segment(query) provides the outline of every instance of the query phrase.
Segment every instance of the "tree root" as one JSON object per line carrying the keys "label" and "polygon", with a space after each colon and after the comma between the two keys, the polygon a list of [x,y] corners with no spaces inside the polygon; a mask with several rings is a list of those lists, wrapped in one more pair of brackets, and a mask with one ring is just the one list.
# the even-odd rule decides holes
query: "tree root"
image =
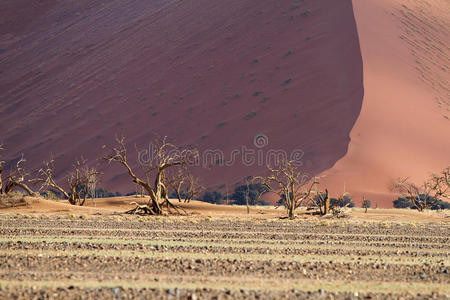
{"label": "tree root", "polygon": [[155,213],[152,208],[147,205],[141,205],[135,202],[132,202],[129,204],[136,205],[136,207],[130,210],[124,212],[124,214],[129,214],[146,215],[155,215]]}
{"label": "tree root", "polygon": [[[136,207],[127,211],[126,211],[122,214],[134,214],[143,216],[148,215],[159,215],[154,211],[153,207],[151,207],[146,204],[142,205],[134,201],[129,204],[132,205],[136,205]],[[163,207],[167,207],[168,213],[172,209],[174,210],[176,214],[181,215],[187,215],[187,212],[181,208],[176,206],[166,199],[160,206]]]}
{"label": "tree root", "polygon": [[[178,207],[173,204],[167,199],[165,199],[161,206],[161,207],[166,206],[169,212],[170,212],[170,208],[174,209],[177,214],[180,215],[187,215],[187,212],[183,209],[180,207]],[[182,210],[182,212],[179,211]]]}

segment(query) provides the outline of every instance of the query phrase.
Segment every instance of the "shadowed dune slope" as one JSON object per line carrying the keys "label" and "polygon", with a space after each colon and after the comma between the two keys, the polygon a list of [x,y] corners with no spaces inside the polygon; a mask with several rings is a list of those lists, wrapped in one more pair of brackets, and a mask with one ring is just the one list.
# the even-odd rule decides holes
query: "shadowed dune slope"
{"label": "shadowed dune slope", "polygon": [[448,1],[438,0],[427,1],[417,0],[400,1],[396,0],[353,0],[364,66],[364,101],[360,116],[351,133],[351,141],[347,155],[328,171],[327,183],[335,190],[341,190],[344,184],[360,203],[363,195],[372,200],[372,205],[391,207],[393,198],[398,196],[389,190],[390,183],[398,176],[409,176],[416,182],[423,181],[432,172],[438,172],[450,164],[450,116],[448,74],[449,67],[450,23],[450,5]]}
{"label": "shadowed dune slope", "polygon": [[[315,174],[328,169],[347,152],[349,133],[360,112],[363,97],[362,62],[351,0],[237,0],[223,1],[209,0],[187,1],[164,0],[146,1],[85,1],[30,1],[19,0],[0,2],[0,138],[6,145],[5,158],[12,161],[25,152],[28,170],[36,170],[52,152],[56,162],[58,180],[62,180],[76,156],[83,154],[92,164],[102,153],[102,145],[111,144],[115,134],[124,134],[131,151],[134,144],[146,148],[154,133],[168,135],[174,143],[182,145],[197,145],[203,152],[208,149],[220,149],[226,157],[205,164],[229,162],[232,149],[242,150],[243,145],[252,150],[284,149],[290,153],[297,148],[303,151],[302,163]],[[216,187],[226,183],[233,185],[245,176],[262,172],[266,161],[246,161],[251,166],[245,167],[240,155],[231,166],[199,170],[207,186]],[[121,168],[101,166],[104,173],[103,183],[109,190],[127,192],[134,188]],[[254,147],[254,137],[259,134],[268,136],[268,144],[261,148]]]}

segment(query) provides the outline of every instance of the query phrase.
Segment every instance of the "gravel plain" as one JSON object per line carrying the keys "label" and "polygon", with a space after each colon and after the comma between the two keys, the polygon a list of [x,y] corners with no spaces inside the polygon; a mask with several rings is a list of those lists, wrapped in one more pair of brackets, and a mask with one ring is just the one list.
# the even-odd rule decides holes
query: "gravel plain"
{"label": "gravel plain", "polygon": [[158,218],[153,217],[74,215],[59,216],[4,214],[0,216],[0,298],[5,299],[151,299],[155,298],[172,299],[409,299],[450,299],[450,241],[448,224],[384,222],[357,222],[338,220],[275,220],[217,219],[198,217],[180,217]]}

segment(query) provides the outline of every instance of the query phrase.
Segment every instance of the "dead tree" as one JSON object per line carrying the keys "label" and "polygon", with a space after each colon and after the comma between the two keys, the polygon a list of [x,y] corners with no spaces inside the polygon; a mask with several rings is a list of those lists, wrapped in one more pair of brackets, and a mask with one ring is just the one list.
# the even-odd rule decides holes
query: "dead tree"
{"label": "dead tree", "polygon": [[[166,181],[165,174],[169,168],[178,167],[182,167],[190,165],[198,154],[197,150],[193,149],[180,149],[168,142],[166,137],[162,139],[157,138],[152,145],[152,150],[149,154],[150,158],[148,161],[138,161],[144,173],[145,180],[138,177],[131,167],[128,160],[126,147],[124,141],[124,137],[120,138],[116,138],[117,145],[111,149],[111,153],[102,158],[110,163],[116,162],[122,165],[127,171],[133,182],[143,187],[150,197],[146,212],[149,214],[161,215],[163,212],[162,207],[164,206],[177,209],[168,199],[168,191],[167,186],[163,183]],[[149,182],[153,174],[153,185]]]}
{"label": "dead tree", "polygon": [[338,198],[331,202],[330,203],[329,211],[331,212],[334,217],[339,218],[345,217],[345,209],[350,206],[351,202],[348,191],[347,193],[344,186],[344,190],[343,192]]}
{"label": "dead tree", "polygon": [[401,195],[403,197],[409,200],[413,207],[420,211],[430,208],[439,202],[443,198],[450,199],[450,167],[448,167],[437,174],[433,174],[426,180],[422,184],[418,185],[412,182],[407,178],[400,178],[396,180],[393,185],[393,190],[398,191]]}
{"label": "dead tree", "polygon": [[438,174],[432,174],[429,180],[430,184],[434,186],[435,198],[440,197],[448,199],[450,199],[450,167],[447,167]]}
{"label": "dead tree", "polygon": [[187,172],[186,178],[187,186],[185,193],[185,197],[184,202],[187,203],[194,199],[194,197],[198,196],[204,189],[204,188],[201,184],[199,178],[194,176],[191,172]]}
{"label": "dead tree", "polygon": [[307,174],[296,169],[292,161],[286,160],[282,160],[276,162],[275,166],[268,165],[267,167],[270,175],[265,177],[256,177],[256,180],[261,182],[261,184],[267,188],[267,190],[277,193],[284,201],[284,205],[287,211],[288,217],[290,219],[295,219],[294,211],[306,200],[310,197],[313,188],[318,182],[315,176],[312,180]]}
{"label": "dead tree", "polygon": [[323,216],[332,214],[335,217],[344,217],[344,209],[350,205],[351,203],[348,196],[349,194],[344,189],[343,193],[337,198],[330,198],[329,195],[328,189],[325,189],[325,192],[324,192],[318,190],[311,192],[317,196],[310,197],[313,208],[319,209],[319,214]]}
{"label": "dead tree", "polygon": [[33,180],[34,183],[42,184],[40,190],[43,190],[47,188],[52,188],[57,190],[62,194],[64,198],[68,200],[70,204],[83,206],[85,204],[86,200],[95,188],[100,174],[95,168],[90,168],[87,163],[87,160],[82,157],[73,164],[73,169],[66,178],[69,192],[67,192],[64,188],[57,184],[54,178],[55,171],[54,162],[52,158],[48,161],[44,162],[44,167],[38,171],[39,177]]}
{"label": "dead tree", "polygon": [[90,168],[87,164],[87,160],[81,157],[81,159],[76,161],[73,166],[73,170],[66,179],[70,188],[70,196],[71,204],[83,206],[90,195],[92,198],[92,191],[94,191],[100,174],[95,168]]}
{"label": "dead tree", "polygon": [[367,213],[368,209],[370,206],[370,200],[365,199],[365,196],[363,196],[362,207],[363,208],[365,209],[365,213]]}
{"label": "dead tree", "polygon": [[180,168],[174,172],[171,173],[173,174],[168,174],[167,178],[167,182],[166,185],[170,187],[174,192],[179,202],[182,202],[183,194],[182,196],[183,191],[182,189],[185,184],[186,177],[183,169]]}
{"label": "dead tree", "polygon": [[24,158],[23,153],[21,157],[19,160],[18,160],[13,170],[10,171],[10,173],[7,178],[4,191],[6,195],[7,194],[13,191],[14,189],[19,188],[24,190],[28,195],[32,196],[36,195],[35,194],[31,189],[25,182],[25,178],[29,175],[24,169],[21,165],[26,161]]}
{"label": "dead tree", "polygon": [[435,189],[437,188],[439,181],[438,177],[428,180],[420,185],[418,185],[410,181],[409,182],[409,178],[399,178],[394,184],[394,190],[398,191],[401,195],[403,197],[409,200],[414,207],[419,211],[424,211],[438,201],[437,194]]}
{"label": "dead tree", "polygon": [[199,178],[196,177],[185,167],[179,168],[173,173],[168,175],[167,186],[171,188],[174,192],[179,202],[189,203],[192,199],[203,191],[203,188],[201,184]]}
{"label": "dead tree", "polygon": [[313,206],[314,207],[319,209],[320,216],[321,215],[327,215],[330,211],[330,200],[329,196],[328,189],[325,189],[325,192],[316,192],[316,196],[311,199]]}

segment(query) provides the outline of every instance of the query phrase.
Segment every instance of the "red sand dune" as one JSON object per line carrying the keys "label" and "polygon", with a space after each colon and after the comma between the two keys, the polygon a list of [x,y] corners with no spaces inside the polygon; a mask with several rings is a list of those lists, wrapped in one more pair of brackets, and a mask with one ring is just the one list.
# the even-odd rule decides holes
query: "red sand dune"
{"label": "red sand dune", "polygon": [[[274,1],[270,0],[194,1],[85,1],[68,2],[46,1],[41,2],[9,1],[0,3],[0,71],[0,125],[1,139],[8,146],[5,155],[8,160],[15,159],[23,152],[28,158],[28,168],[35,171],[52,151],[56,160],[59,180],[63,178],[76,156],[83,154],[93,162],[101,153],[102,144],[111,144],[115,134],[124,134],[132,151],[135,143],[146,148],[154,133],[168,135],[175,144],[197,144],[201,150],[219,149],[226,154],[223,162],[227,162],[233,149],[257,149],[253,144],[255,135],[266,134],[269,144],[261,150],[282,149],[289,153],[296,148],[304,151],[303,164],[315,174],[329,168],[346,153],[351,129],[359,114],[362,101],[362,63],[351,1],[317,0]],[[265,170],[265,161],[245,167],[240,157],[231,167],[218,167],[198,171],[208,186],[232,185],[245,177]],[[102,167],[105,173],[103,182],[109,190],[132,191],[133,187],[123,169]]]}
{"label": "red sand dune", "polygon": [[[392,199],[388,189],[388,182],[397,176],[410,175],[415,179],[423,179],[429,171],[436,171],[449,164],[448,77],[448,3],[444,0],[423,1],[363,0],[305,0],[273,1],[269,0],[129,1],[17,1],[0,2],[0,140],[8,146],[3,157],[12,162],[25,152],[28,170],[36,170],[52,152],[56,160],[59,180],[63,179],[75,157],[83,155],[93,163],[102,153],[102,146],[111,144],[115,134],[125,134],[131,151],[135,143],[145,148],[155,133],[169,136],[174,143],[182,145],[197,145],[203,154],[208,149],[220,149],[225,155],[223,162],[227,162],[233,149],[242,150],[243,145],[255,151],[254,136],[261,134],[268,136],[268,144],[259,151],[283,149],[289,153],[296,149],[303,150],[303,166],[315,175],[329,169],[326,184],[337,194],[344,186],[358,198],[364,194],[379,206],[390,206]],[[231,166],[197,170],[207,186],[216,188],[227,183],[230,187],[244,177],[262,172],[264,162],[244,166],[241,158]],[[134,190],[127,176],[119,167],[103,167],[103,183],[109,190],[126,192]]]}
{"label": "red sand dune", "polygon": [[429,176],[430,172],[438,172],[450,164],[450,154],[449,87],[448,83],[450,32],[450,5],[448,1],[434,0],[430,1],[414,0],[405,1],[393,0],[353,0],[360,41],[364,68],[364,88],[365,92],[362,110],[357,122],[351,132],[351,140],[348,152],[328,173],[327,183],[340,190],[345,185],[350,192],[359,199],[364,195],[380,206],[387,207],[392,206],[392,198],[398,196],[390,193],[389,184],[398,176],[410,176],[412,180],[419,182]]}

